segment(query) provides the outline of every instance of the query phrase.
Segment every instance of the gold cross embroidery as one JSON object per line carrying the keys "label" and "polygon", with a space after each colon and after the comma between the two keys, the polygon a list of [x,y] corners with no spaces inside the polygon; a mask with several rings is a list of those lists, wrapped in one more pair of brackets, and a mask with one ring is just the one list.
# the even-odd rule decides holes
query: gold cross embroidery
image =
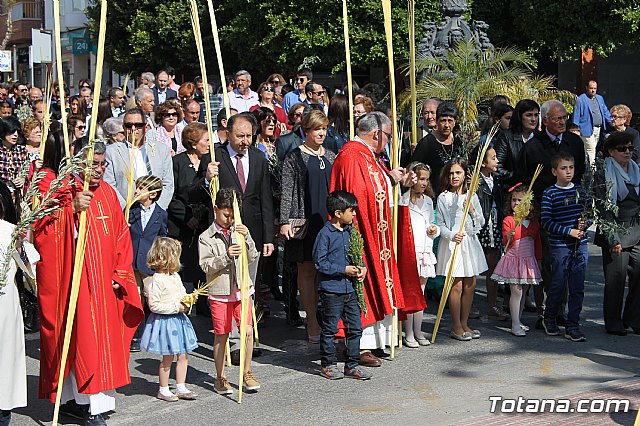
{"label": "gold cross embroidery", "polygon": [[109,219],[109,216],[104,215],[102,205],[100,201],[97,202],[97,203],[100,216],[96,217],[96,220],[101,220],[103,225],[104,231],[107,236],[109,235],[109,231],[105,221],[105,219]]}

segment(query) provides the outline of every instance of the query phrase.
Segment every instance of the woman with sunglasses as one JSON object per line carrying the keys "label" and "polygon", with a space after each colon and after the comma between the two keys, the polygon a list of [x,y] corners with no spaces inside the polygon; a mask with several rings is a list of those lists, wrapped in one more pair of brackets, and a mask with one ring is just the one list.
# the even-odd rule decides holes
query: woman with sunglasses
{"label": "woman with sunglasses", "polygon": [[182,110],[178,100],[170,99],[158,106],[155,115],[155,121],[157,125],[157,140],[167,146],[170,150],[172,156],[186,151],[181,139],[182,127],[177,124],[182,121]]}
{"label": "woman with sunglasses", "polygon": [[262,82],[258,88],[259,104],[250,108],[250,113],[259,108],[268,108],[274,112],[277,122],[275,126],[275,138],[279,137],[281,133],[284,134],[291,130],[291,128],[288,124],[288,120],[287,115],[282,107],[274,102],[274,98],[276,85],[268,82]]}
{"label": "woman with sunglasses", "polygon": [[24,184],[24,179],[19,177],[19,173],[25,162],[29,161],[26,147],[17,143],[20,138],[21,129],[20,122],[11,116],[0,119],[0,178],[6,180],[12,181],[17,188],[22,188]]}
{"label": "woman with sunglasses", "polygon": [[[601,215],[610,226],[598,226],[595,243],[601,247],[602,253],[605,284],[603,306],[606,333],[625,337],[630,326],[635,334],[640,334],[640,249],[640,167],[632,160],[633,144],[633,135],[625,132],[613,132],[604,143],[605,156],[604,167],[598,170],[595,175],[596,206]],[[626,279],[629,277],[629,288],[626,301],[624,297]]]}

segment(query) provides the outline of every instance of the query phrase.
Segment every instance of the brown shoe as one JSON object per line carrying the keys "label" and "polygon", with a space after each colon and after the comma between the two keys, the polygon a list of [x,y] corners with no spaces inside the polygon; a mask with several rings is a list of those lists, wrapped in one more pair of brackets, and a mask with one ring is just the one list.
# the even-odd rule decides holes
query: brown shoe
{"label": "brown shoe", "polygon": [[252,371],[248,371],[244,374],[243,378],[244,386],[247,391],[256,391],[260,389],[260,385]]}
{"label": "brown shoe", "polygon": [[214,383],[214,391],[219,394],[222,395],[229,395],[233,393],[232,387],[230,385],[226,377],[221,377],[223,378],[217,378]]}
{"label": "brown shoe", "polygon": [[373,355],[370,351],[360,352],[360,359],[359,364],[363,366],[370,367],[379,367],[382,365],[382,361],[377,357]]}
{"label": "brown shoe", "polygon": [[161,400],[168,402],[175,402],[179,400],[179,399],[176,395],[172,394],[171,396],[166,396],[159,392],[158,393],[156,397]]}

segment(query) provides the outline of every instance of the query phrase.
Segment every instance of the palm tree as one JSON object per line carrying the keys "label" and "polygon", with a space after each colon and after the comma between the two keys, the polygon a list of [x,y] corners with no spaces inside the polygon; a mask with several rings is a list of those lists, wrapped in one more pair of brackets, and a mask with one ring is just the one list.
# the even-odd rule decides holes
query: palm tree
{"label": "palm tree", "polygon": [[[539,101],[557,97],[562,101],[570,101],[575,98],[569,92],[559,91],[552,85],[552,78],[534,76],[532,72],[535,62],[529,55],[514,48],[497,48],[481,51],[474,41],[464,41],[457,44],[454,50],[448,51],[444,57],[436,58],[428,54],[423,54],[416,59],[416,73],[422,76],[416,87],[418,103],[431,97],[454,101],[459,111],[459,123],[464,136],[469,142],[476,139],[478,110],[478,105],[500,94],[506,95],[514,104],[521,99],[528,98]],[[400,106],[407,108],[411,101],[409,92],[404,92]]]}

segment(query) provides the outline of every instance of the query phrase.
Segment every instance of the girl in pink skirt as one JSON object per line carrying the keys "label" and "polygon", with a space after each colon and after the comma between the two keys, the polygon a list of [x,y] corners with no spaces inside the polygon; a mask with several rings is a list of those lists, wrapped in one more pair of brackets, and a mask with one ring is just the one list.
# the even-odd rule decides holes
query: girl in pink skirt
{"label": "girl in pink skirt", "polygon": [[503,222],[502,229],[503,243],[506,248],[505,254],[498,263],[491,277],[495,281],[509,284],[511,292],[510,307],[512,322],[511,333],[516,336],[524,337],[529,328],[520,321],[524,305],[526,292],[529,285],[537,285],[541,280],[541,274],[538,264],[542,256],[540,234],[540,226],[533,203],[528,215],[518,227],[516,225],[513,213],[515,208],[522,200],[527,190],[527,186],[518,184],[509,189],[505,208],[507,216]]}

